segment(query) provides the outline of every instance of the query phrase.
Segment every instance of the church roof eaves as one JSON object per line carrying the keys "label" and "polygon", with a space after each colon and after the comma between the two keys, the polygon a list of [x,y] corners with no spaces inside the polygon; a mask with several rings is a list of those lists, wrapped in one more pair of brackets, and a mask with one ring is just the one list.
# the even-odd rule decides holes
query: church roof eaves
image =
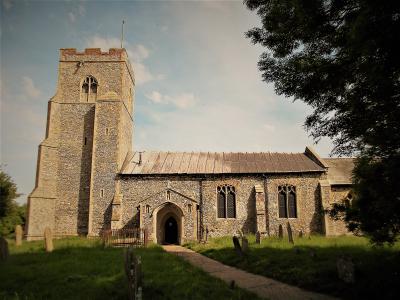
{"label": "church roof eaves", "polygon": [[125,163],[120,173],[122,175],[165,175],[169,174],[180,175],[211,174],[242,174],[285,173],[316,172],[323,172],[327,170],[311,159],[304,153],[279,153],[261,152],[257,153],[229,152],[230,153],[222,152],[218,153],[214,152],[174,152],[146,151],[144,152],[135,152],[130,157],[129,161]]}

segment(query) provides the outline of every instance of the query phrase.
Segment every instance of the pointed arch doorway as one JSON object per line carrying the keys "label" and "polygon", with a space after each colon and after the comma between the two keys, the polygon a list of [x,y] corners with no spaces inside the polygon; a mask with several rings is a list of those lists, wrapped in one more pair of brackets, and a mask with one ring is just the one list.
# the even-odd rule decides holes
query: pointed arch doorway
{"label": "pointed arch doorway", "polygon": [[182,209],[177,205],[171,202],[166,202],[161,205],[154,210],[153,215],[155,215],[153,226],[153,233],[156,238],[156,242],[159,244],[181,244],[183,239],[184,217]]}
{"label": "pointed arch doorway", "polygon": [[178,226],[177,222],[173,216],[171,216],[165,221],[164,230],[164,240],[165,244],[178,244]]}

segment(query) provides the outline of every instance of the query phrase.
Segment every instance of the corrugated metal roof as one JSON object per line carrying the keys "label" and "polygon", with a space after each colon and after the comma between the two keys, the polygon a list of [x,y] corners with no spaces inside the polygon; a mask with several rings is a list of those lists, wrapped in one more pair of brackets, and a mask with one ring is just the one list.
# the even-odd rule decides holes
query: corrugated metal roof
{"label": "corrugated metal roof", "polygon": [[324,158],[324,160],[328,166],[328,173],[327,171],[328,179],[330,184],[352,184],[352,173],[354,166],[354,158]]}
{"label": "corrugated metal roof", "polygon": [[164,152],[146,151],[141,153],[137,152],[131,153],[124,164],[121,174],[220,174],[242,173],[244,174],[257,173],[277,173],[300,172],[321,172],[325,169],[309,158],[306,154],[302,153],[236,153],[194,152]]}

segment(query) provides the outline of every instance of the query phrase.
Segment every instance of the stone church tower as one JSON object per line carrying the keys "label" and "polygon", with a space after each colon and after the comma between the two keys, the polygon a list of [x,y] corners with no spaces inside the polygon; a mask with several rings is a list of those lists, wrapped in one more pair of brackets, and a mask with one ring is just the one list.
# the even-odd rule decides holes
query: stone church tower
{"label": "stone church tower", "polygon": [[118,181],[115,181],[115,176],[122,167],[125,158],[132,149],[133,123],[134,75],[125,49],[111,49],[105,53],[98,49],[87,49],[81,53],[73,49],[61,49],[60,54],[58,81],[56,95],[48,102],[48,110],[46,134],[44,141],[39,145],[35,188],[28,198],[28,222],[26,230],[27,238],[31,240],[41,238],[46,227],[50,227],[56,235],[98,235],[104,224],[111,224],[111,202],[118,203],[119,191]]}

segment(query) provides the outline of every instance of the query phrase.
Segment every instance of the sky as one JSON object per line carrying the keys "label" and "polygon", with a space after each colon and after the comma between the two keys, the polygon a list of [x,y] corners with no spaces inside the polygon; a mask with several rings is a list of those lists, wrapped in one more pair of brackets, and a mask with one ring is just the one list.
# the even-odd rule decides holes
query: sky
{"label": "sky", "polygon": [[1,0],[0,51],[1,133],[0,165],[13,179],[22,195],[18,200],[22,204],[34,187],[38,145],[44,139],[48,101],[55,93],[60,48],[76,48],[81,51],[86,48],[100,48],[104,51],[120,47],[122,20],[125,20],[124,33],[124,44],[134,69],[136,80],[134,119],[134,150],[256,152],[303,152],[306,145],[311,145],[322,157],[327,157],[332,149],[332,142],[325,138],[315,145],[303,127],[304,119],[312,111],[305,103],[274,94],[274,84],[263,82],[257,64],[263,49],[252,44],[245,36],[246,31],[259,25],[259,17],[238,1],[69,1]]}

